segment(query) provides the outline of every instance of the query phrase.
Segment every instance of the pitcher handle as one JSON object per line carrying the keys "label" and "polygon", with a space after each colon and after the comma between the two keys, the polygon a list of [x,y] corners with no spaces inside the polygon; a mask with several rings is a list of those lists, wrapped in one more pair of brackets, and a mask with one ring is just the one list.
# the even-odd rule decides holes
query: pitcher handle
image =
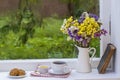
{"label": "pitcher handle", "polygon": [[90,62],[91,64],[92,62],[94,55],[95,57],[96,49],[92,47],[93,48],[89,48],[89,52],[91,52],[92,49],[93,51]]}

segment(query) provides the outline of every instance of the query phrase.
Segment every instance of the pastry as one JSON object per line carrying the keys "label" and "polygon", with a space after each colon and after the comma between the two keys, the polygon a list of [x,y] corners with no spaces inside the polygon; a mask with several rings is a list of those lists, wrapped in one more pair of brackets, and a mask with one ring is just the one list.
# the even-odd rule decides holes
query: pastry
{"label": "pastry", "polygon": [[14,68],[10,71],[9,75],[10,73],[10,76],[20,76],[25,75],[25,71],[22,69]]}
{"label": "pastry", "polygon": [[19,76],[25,75],[25,71],[21,69],[19,69]]}
{"label": "pastry", "polygon": [[9,74],[12,76],[18,76],[19,70],[16,68],[15,68],[11,70]]}

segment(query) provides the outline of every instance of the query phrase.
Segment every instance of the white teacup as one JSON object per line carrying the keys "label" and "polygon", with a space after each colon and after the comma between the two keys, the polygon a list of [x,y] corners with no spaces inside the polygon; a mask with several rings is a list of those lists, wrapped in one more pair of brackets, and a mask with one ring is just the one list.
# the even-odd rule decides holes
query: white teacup
{"label": "white teacup", "polygon": [[39,67],[38,65],[38,70],[37,71],[42,74],[47,73],[49,68],[47,65],[40,65]]}
{"label": "white teacup", "polygon": [[52,63],[51,67],[53,71],[54,72],[60,74],[61,74],[64,73],[62,74],[70,72],[70,68],[68,66],[66,62],[62,61],[55,61],[53,62]]}

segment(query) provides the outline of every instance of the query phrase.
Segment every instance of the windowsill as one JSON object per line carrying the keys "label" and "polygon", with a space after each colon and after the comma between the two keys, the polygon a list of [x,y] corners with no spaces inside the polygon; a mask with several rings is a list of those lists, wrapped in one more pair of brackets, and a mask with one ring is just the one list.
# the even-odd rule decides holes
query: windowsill
{"label": "windowsill", "polygon": [[[41,80],[39,79],[46,80],[57,80],[55,79],[57,78],[52,78],[36,77],[32,77],[30,76],[30,72],[35,70],[36,66],[39,64],[45,64],[50,65],[51,62],[55,60],[61,60],[66,61],[73,70],[72,69],[71,75],[67,78],[62,78],[64,79],[59,78],[56,79],[58,80],[120,80],[120,75],[114,72],[108,72],[105,74],[99,74],[96,68],[92,69],[92,72],[90,73],[79,73],[74,70],[75,66],[76,59],[46,59],[42,60],[38,59],[40,60],[1,60],[0,63],[0,75],[1,75],[0,79],[5,80],[10,80],[10,78],[8,78],[8,73],[11,69],[16,67],[18,68],[25,69],[23,70],[27,71],[27,77],[20,79],[23,80]],[[96,60],[97,62],[97,59]]]}
{"label": "windowsill", "polygon": [[[68,78],[51,78],[37,77],[31,77],[30,74],[31,71],[27,71],[27,76],[24,78],[19,79],[21,80],[57,80],[55,79],[60,80],[120,80],[120,76],[113,72],[111,73],[102,74],[98,74],[97,70],[95,69],[93,69],[91,73],[79,73],[74,70],[73,70]],[[1,72],[0,75],[1,75],[0,79],[3,80],[8,80],[12,79],[8,77],[8,72]]]}

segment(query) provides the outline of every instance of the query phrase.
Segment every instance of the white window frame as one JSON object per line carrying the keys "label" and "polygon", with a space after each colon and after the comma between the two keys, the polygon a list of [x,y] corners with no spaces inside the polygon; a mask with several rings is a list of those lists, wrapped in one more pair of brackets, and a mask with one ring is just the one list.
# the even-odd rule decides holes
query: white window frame
{"label": "white window frame", "polygon": [[119,3],[120,5],[120,0],[111,0],[111,34],[112,32],[111,37],[111,41],[116,47],[116,51],[114,63],[115,66],[114,69],[117,74],[119,74],[120,77],[120,66],[119,68],[120,64],[120,36],[118,35],[120,32],[120,21],[119,23],[120,15],[120,8],[118,7],[120,7]]}
{"label": "white window frame", "polygon": [[[101,21],[103,24],[103,26],[101,27],[103,27],[108,31],[109,31],[109,27],[107,27],[111,24],[109,24],[110,18],[110,8],[109,9],[108,11],[108,7],[110,7],[110,5],[109,6],[110,3],[110,1],[108,0],[99,0],[100,10],[100,17]],[[101,37],[101,41],[100,44],[101,42],[100,47],[101,45],[100,49],[101,47],[100,52],[100,58],[93,58],[92,67],[95,68],[98,66],[100,59],[103,54],[107,43],[110,42],[110,38],[109,33],[107,36],[103,37]],[[17,65],[17,63],[22,63],[22,61],[24,66],[24,63],[29,62],[28,60],[21,61],[20,59],[20,61],[18,60],[13,61],[15,60],[12,61],[14,63],[15,61]],[[75,61],[77,59],[64,59],[67,61],[73,61],[71,60]],[[8,62],[10,61],[11,62],[11,60],[4,60]],[[49,60],[48,61],[53,60],[51,59],[47,59]],[[43,60],[43,61],[47,61],[47,60]],[[33,62],[36,61],[35,59]],[[1,61],[0,63],[2,63]],[[109,2],[109,5],[108,3]],[[108,12],[105,12],[106,11]]]}
{"label": "white window frame", "polygon": [[[106,30],[108,31],[106,32],[108,32],[106,36],[102,36],[100,42],[100,56],[99,60],[101,58],[104,53],[108,43],[111,43],[111,1],[109,0],[99,0],[100,2],[100,18],[102,23],[103,23],[101,27],[102,28]],[[112,70],[113,68],[113,60],[111,60],[111,64],[110,62],[108,69]]]}

